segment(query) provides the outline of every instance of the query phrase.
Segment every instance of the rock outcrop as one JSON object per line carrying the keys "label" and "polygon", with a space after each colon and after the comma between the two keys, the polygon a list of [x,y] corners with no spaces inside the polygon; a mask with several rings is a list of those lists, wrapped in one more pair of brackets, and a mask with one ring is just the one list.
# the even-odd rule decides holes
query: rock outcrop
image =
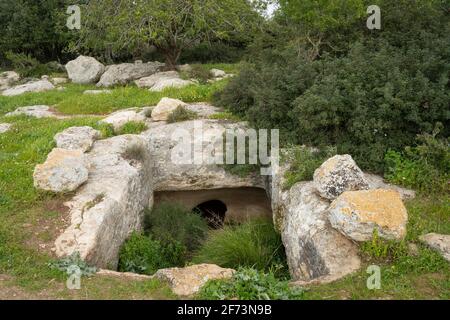
{"label": "rock outcrop", "polygon": [[85,182],[87,181],[89,172],[89,164],[86,157],[81,150],[70,150],[55,148],[48,156],[44,164],[37,165],[33,175],[35,187],[39,189],[58,193],[74,191]]}
{"label": "rock outcrop", "polygon": [[194,295],[199,292],[202,287],[210,280],[230,279],[233,275],[235,271],[232,269],[228,269],[222,268],[216,265],[208,264],[203,264],[199,265],[194,265],[183,268],[160,269],[155,275],[156,278],[168,283],[173,292],[177,295],[183,297],[189,297]]}
{"label": "rock outcrop", "polygon": [[135,109],[127,109],[129,110],[124,110],[118,111],[110,115],[106,118],[100,121],[102,123],[111,124],[113,127],[115,131],[117,131],[121,129],[124,125],[130,122],[145,122],[147,119],[144,112],[141,112]]}
{"label": "rock outcrop", "polygon": [[52,83],[45,79],[43,80],[32,81],[25,84],[16,86],[5,90],[2,93],[3,96],[15,96],[20,95],[25,93],[36,92],[42,92],[51,90],[55,89],[55,87]]}
{"label": "rock outcrop", "polygon": [[159,71],[164,65],[164,64],[157,62],[149,62],[147,63],[126,63],[115,65],[108,66],[105,71],[97,85],[99,87],[110,87],[116,85],[124,85],[129,83],[140,78],[147,77]]}
{"label": "rock outcrop", "polygon": [[364,190],[369,188],[369,186],[362,171],[357,165],[350,155],[338,155],[331,158],[315,171],[314,176],[314,183],[315,187],[321,196],[326,199],[333,200],[346,191]]}
{"label": "rock outcrop", "polygon": [[378,190],[358,191],[346,191],[333,202],[328,210],[330,223],[337,230],[352,240],[361,242],[372,240],[375,229],[380,237],[391,240],[402,240],[406,235],[406,226],[408,219],[407,211],[398,192],[393,190],[389,190],[377,189]]}
{"label": "rock outcrop", "polygon": [[19,116],[23,115],[36,118],[47,118],[58,117],[55,113],[49,106],[42,105],[39,105],[35,106],[30,106],[17,108],[15,111],[8,113],[4,116],[10,117],[15,116]]}
{"label": "rock outcrop", "polygon": [[96,83],[100,78],[105,71],[105,66],[94,58],[85,56],[79,56],[78,58],[67,63],[65,67],[67,71],[69,78],[73,83],[82,84],[89,84]]}
{"label": "rock outcrop", "polygon": [[175,71],[169,71],[167,72],[162,72],[156,73],[148,77],[145,77],[135,81],[136,85],[141,88],[149,88],[149,91],[160,92],[167,88],[182,88],[194,84],[194,82],[187,80],[181,79],[179,73]]}
{"label": "rock outcrop", "polygon": [[10,130],[12,126],[12,124],[6,123],[0,123],[0,134],[8,132]]}
{"label": "rock outcrop", "polygon": [[83,152],[89,151],[96,140],[100,138],[101,135],[99,131],[87,126],[82,127],[72,127],[67,129],[62,132],[57,134],[54,138],[58,148],[72,150],[80,150]]}
{"label": "rock outcrop", "polygon": [[184,102],[176,99],[167,98],[163,98],[153,110],[151,116],[153,121],[167,121],[168,118],[170,114],[176,110],[179,106],[185,107],[186,105]]}
{"label": "rock outcrop", "polygon": [[450,235],[445,235],[433,233],[429,233],[431,234],[427,234],[420,237],[420,241],[441,254],[446,260],[450,262]]}
{"label": "rock outcrop", "polygon": [[13,71],[8,71],[0,73],[0,91],[5,90],[9,88],[16,82],[20,80],[20,75],[17,73]]}
{"label": "rock outcrop", "polygon": [[225,71],[218,69],[212,69],[211,68],[210,73],[214,78],[222,78],[226,76],[227,75]]}

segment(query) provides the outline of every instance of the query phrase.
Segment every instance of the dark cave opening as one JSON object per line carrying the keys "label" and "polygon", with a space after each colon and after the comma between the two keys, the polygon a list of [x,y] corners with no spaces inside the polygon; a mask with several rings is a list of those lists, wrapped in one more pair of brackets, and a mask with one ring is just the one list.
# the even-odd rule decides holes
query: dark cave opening
{"label": "dark cave opening", "polygon": [[198,213],[207,221],[210,228],[217,229],[222,228],[224,224],[225,220],[225,216],[227,211],[227,207],[222,201],[216,200],[210,200],[212,201],[207,201],[200,204],[195,207],[193,211]]}

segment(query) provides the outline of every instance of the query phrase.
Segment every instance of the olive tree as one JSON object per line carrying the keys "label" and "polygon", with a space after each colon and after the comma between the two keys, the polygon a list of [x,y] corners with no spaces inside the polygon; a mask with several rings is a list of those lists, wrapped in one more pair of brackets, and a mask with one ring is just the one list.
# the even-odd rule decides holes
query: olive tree
{"label": "olive tree", "polygon": [[82,8],[82,26],[75,49],[97,49],[101,47],[114,51],[134,49],[141,46],[148,45],[154,46],[165,56],[167,69],[174,69],[182,51],[202,41],[224,40],[250,36],[261,20],[254,2],[249,0],[99,0],[91,1]]}

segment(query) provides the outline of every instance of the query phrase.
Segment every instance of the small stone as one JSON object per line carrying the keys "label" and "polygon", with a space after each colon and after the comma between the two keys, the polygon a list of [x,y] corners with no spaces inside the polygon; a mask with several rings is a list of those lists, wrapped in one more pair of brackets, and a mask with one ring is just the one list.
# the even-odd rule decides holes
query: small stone
{"label": "small stone", "polygon": [[0,134],[8,132],[11,129],[12,125],[13,124],[5,123],[1,123],[0,126]]}
{"label": "small stone", "polygon": [[174,111],[180,106],[186,106],[186,104],[180,100],[167,98],[163,98],[153,110],[152,113],[152,119],[155,121],[167,121],[168,118],[170,114]]}
{"label": "small stone", "polygon": [[369,187],[368,183],[365,179],[364,173],[361,170],[350,155],[338,155],[329,159],[316,170],[314,174],[314,185],[320,195],[324,198],[331,200],[335,199],[345,191],[367,190]]}
{"label": "small stone", "polygon": [[56,78],[52,78],[51,81],[54,85],[59,85],[64,84],[68,82],[68,79],[66,78],[62,78],[54,77]]}
{"label": "small stone", "polygon": [[407,211],[398,192],[393,190],[389,190],[377,189],[379,190],[357,191],[349,191],[345,192],[334,201],[328,210],[330,224],[337,230],[352,240],[362,242],[371,240],[376,229],[381,238],[392,240],[402,240],[406,235],[406,226],[408,219]]}
{"label": "small stone", "polygon": [[430,233],[420,237],[419,240],[424,243],[431,248],[439,252],[446,260],[450,262],[450,235],[445,235],[434,233]]}
{"label": "small stone", "polygon": [[210,73],[214,78],[222,78],[226,76],[226,72],[222,70],[218,69],[212,69],[211,68]]}
{"label": "small stone", "polygon": [[82,127],[72,127],[67,129],[62,132],[57,134],[54,139],[56,142],[58,148],[72,150],[81,150],[85,152],[89,150],[97,139],[99,139],[101,135],[99,131],[87,126]]}
{"label": "small stone", "polygon": [[0,92],[1,90],[5,90],[7,89],[16,82],[20,80],[20,75],[17,73],[13,71],[8,71],[0,73]]}
{"label": "small stone", "polygon": [[155,277],[168,283],[174,293],[179,296],[192,296],[199,292],[202,287],[210,280],[230,279],[233,275],[235,271],[232,269],[228,269],[222,268],[216,265],[208,264],[202,264],[200,265],[195,265],[184,268],[160,269],[155,275]]}

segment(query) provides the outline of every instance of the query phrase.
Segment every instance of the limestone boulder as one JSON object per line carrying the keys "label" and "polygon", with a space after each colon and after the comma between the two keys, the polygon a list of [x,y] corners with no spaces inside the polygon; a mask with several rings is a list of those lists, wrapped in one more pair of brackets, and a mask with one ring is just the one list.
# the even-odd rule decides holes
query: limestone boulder
{"label": "limestone boulder", "polygon": [[89,151],[96,140],[100,138],[101,135],[99,131],[87,126],[82,127],[72,127],[67,129],[62,132],[57,134],[54,138],[58,148],[72,150],[81,150],[84,152]]}
{"label": "limestone boulder", "polygon": [[194,83],[194,82],[187,80],[182,80],[178,72],[174,71],[169,71],[167,72],[159,72],[148,77],[145,77],[135,81],[136,85],[141,88],[149,88],[149,91],[160,92],[167,88],[180,88],[188,86]]}
{"label": "limestone boulder", "polygon": [[375,229],[380,237],[391,240],[400,240],[404,238],[406,234],[406,227],[408,219],[407,211],[398,192],[393,190],[376,189],[378,190],[356,191],[346,191],[333,202],[328,210],[329,218],[331,225],[337,230],[350,239],[361,242],[371,240]]}
{"label": "limestone boulder", "polygon": [[36,118],[42,118],[57,117],[54,111],[48,106],[42,105],[39,105],[35,106],[30,106],[17,108],[15,111],[8,113],[4,116],[10,117],[15,116],[19,116],[23,115]]}
{"label": "limestone boulder", "polygon": [[232,269],[228,269],[222,268],[216,265],[208,264],[203,264],[199,265],[195,265],[183,268],[160,269],[155,275],[156,278],[168,283],[174,293],[179,296],[186,297],[192,296],[199,292],[202,287],[210,280],[215,280],[230,279],[233,275],[235,271]]}
{"label": "limestone boulder", "polygon": [[446,260],[450,262],[450,235],[447,235],[432,233],[428,234],[427,234],[420,237],[420,241],[441,254]]}
{"label": "limestone boulder", "polygon": [[212,69],[211,68],[210,73],[214,78],[222,78],[226,76],[226,72],[222,70],[218,69]]}
{"label": "limestone boulder", "polygon": [[167,121],[168,118],[171,113],[181,106],[184,107],[187,105],[184,102],[176,99],[167,98],[163,98],[153,110],[151,116],[154,121]]}
{"label": "limestone boulder", "polygon": [[147,63],[125,63],[116,65],[112,65],[107,67],[105,72],[100,79],[97,85],[99,87],[110,87],[116,85],[124,85],[129,83],[140,78],[147,77],[159,71],[164,65],[164,64],[157,62],[149,62]]}
{"label": "limestone boulder", "polygon": [[315,171],[314,176],[314,185],[320,195],[324,198],[331,200],[335,199],[345,191],[365,190],[369,188],[369,185],[365,178],[364,174],[350,155],[338,155],[331,158]]}
{"label": "limestone boulder", "polygon": [[116,131],[121,129],[123,126],[129,122],[144,122],[148,119],[147,118],[144,113],[134,109],[132,110],[122,110],[114,113],[110,115],[106,118],[100,121],[102,123],[111,124]]}
{"label": "limestone boulder", "polygon": [[12,126],[12,124],[6,123],[0,123],[0,134],[8,132],[10,130]]}
{"label": "limestone boulder", "polygon": [[85,56],[80,56],[77,58],[67,63],[65,67],[67,71],[69,79],[74,83],[81,84],[88,84],[95,83],[99,80],[101,76],[105,71],[105,66],[94,58]]}
{"label": "limestone boulder", "polygon": [[279,224],[288,262],[290,273],[295,284],[304,285],[314,282],[325,283],[333,281],[358,270],[361,264],[357,245],[331,227],[326,214],[329,205],[329,201],[318,196],[313,182],[300,182],[287,191],[278,191],[282,193],[277,195],[272,190],[272,197],[278,198],[277,206],[273,208],[282,220]]}
{"label": "limestone boulder", "polygon": [[55,89],[55,87],[51,82],[46,79],[42,80],[32,81],[25,84],[16,86],[5,90],[2,93],[3,96],[15,96],[20,95],[25,93],[36,92],[43,92]]}
{"label": "limestone boulder", "polygon": [[13,71],[8,71],[0,73],[0,91],[3,90],[5,90],[9,88],[16,82],[20,80],[20,75],[17,73]]}
{"label": "limestone boulder", "polygon": [[75,190],[80,186],[87,181],[89,172],[89,165],[88,160],[81,150],[70,150],[55,148],[48,156],[44,164],[37,165],[34,171],[33,177],[34,179],[34,186],[39,189],[58,193],[65,192],[70,192]]}
{"label": "limestone boulder", "polygon": [[[89,161],[90,165],[88,181],[79,189],[76,196],[65,205],[70,208],[71,225],[57,238],[55,245],[55,253],[60,257],[68,256],[75,252],[79,252],[82,259],[99,268],[113,269],[117,267],[120,248],[133,231],[142,229],[144,217],[144,209],[152,205],[152,166],[146,142],[142,137],[135,135],[123,135],[97,141],[89,153],[85,154]],[[140,150],[139,161],[134,161],[127,156],[127,150]]]}

